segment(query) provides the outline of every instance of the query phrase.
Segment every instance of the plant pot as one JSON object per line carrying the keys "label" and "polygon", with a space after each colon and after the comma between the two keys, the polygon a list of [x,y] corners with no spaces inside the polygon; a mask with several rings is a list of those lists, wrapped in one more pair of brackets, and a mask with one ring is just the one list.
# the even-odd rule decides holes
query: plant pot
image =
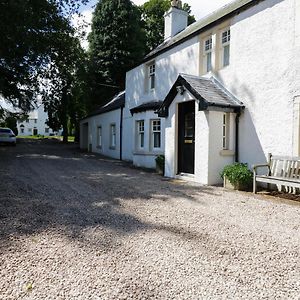
{"label": "plant pot", "polygon": [[232,184],[226,177],[225,175],[224,178],[224,182],[223,184],[224,188],[230,189],[233,190],[237,190],[244,191],[249,189],[249,185],[239,183],[235,184]]}
{"label": "plant pot", "polygon": [[164,175],[164,167],[157,163],[156,164],[156,172],[161,175]]}

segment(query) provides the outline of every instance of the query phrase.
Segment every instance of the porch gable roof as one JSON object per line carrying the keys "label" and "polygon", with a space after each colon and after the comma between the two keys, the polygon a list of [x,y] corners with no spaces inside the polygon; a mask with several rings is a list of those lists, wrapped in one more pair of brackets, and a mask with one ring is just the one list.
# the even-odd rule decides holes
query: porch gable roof
{"label": "porch gable roof", "polygon": [[160,117],[168,117],[168,109],[171,104],[178,93],[183,94],[186,90],[190,92],[198,103],[199,110],[213,110],[231,112],[240,112],[244,107],[243,103],[241,102],[226,89],[217,79],[213,77],[207,78],[184,74],[180,74],[167,95],[157,112]]}
{"label": "porch gable roof", "polygon": [[138,113],[147,111],[152,110],[156,110],[162,105],[163,101],[151,101],[142,104],[131,109],[130,110],[130,111],[132,115]]}

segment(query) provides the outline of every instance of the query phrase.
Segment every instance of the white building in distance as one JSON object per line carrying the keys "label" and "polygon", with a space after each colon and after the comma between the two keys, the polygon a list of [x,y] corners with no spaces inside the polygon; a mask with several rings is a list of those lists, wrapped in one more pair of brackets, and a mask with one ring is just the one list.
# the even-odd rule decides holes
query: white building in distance
{"label": "white building in distance", "polygon": [[[170,177],[190,178],[204,184],[221,184],[220,173],[224,166],[237,161],[252,164],[265,162],[269,153],[280,155],[300,155],[300,0],[237,0],[225,6],[206,17],[187,27],[187,14],[178,7],[173,7],[165,14],[165,41],[145,57],[141,63],[126,73],[126,93],[124,104],[109,111],[89,116],[81,121],[81,147],[102,154],[131,161],[138,166],[155,167],[155,157],[159,154],[165,154],[165,176]],[[103,140],[104,133],[108,135],[108,140]],[[110,143],[106,149],[101,143]],[[114,156],[111,151],[116,151]]]}
{"label": "white building in distance", "polygon": [[44,105],[42,104],[38,104],[35,109],[31,111],[28,115],[28,117],[26,120],[18,121],[17,122],[18,135],[21,136],[27,136],[42,135],[46,136],[57,135],[61,133],[59,132],[54,132],[46,123],[48,118],[48,114],[44,110]]}

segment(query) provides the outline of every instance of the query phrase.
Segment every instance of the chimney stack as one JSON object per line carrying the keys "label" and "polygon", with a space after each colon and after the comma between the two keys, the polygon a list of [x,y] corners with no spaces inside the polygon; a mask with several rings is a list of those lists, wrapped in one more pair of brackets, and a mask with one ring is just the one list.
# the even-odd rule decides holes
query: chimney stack
{"label": "chimney stack", "polygon": [[182,10],[182,2],[177,0],[173,0],[171,3],[171,7],[169,11],[165,13],[164,17],[165,19],[165,26],[164,39],[165,41],[170,39],[180,32],[184,30],[187,26],[188,22],[188,14],[186,11]]}

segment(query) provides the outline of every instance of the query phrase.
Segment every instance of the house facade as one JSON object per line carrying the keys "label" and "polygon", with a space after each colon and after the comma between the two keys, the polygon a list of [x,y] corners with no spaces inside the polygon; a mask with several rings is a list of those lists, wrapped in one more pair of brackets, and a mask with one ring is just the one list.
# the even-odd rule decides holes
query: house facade
{"label": "house facade", "polygon": [[205,184],[217,184],[221,182],[219,174],[225,165],[238,161],[252,164],[265,161],[269,152],[280,155],[300,155],[300,54],[300,5],[298,0],[237,0],[218,10],[212,14],[187,27],[187,16],[173,0],[173,6],[165,16],[165,41],[145,57],[143,62],[127,73],[126,80],[126,93],[122,119],[122,158],[131,161],[136,165],[154,168],[156,155],[165,154],[165,176],[187,178]]}
{"label": "house facade", "polygon": [[29,112],[28,116],[29,117],[24,120],[18,120],[17,123],[18,135],[21,136],[42,135],[47,136],[60,134],[62,132],[54,132],[46,123],[48,118],[48,114],[45,112],[43,104],[39,104],[30,112]]}

